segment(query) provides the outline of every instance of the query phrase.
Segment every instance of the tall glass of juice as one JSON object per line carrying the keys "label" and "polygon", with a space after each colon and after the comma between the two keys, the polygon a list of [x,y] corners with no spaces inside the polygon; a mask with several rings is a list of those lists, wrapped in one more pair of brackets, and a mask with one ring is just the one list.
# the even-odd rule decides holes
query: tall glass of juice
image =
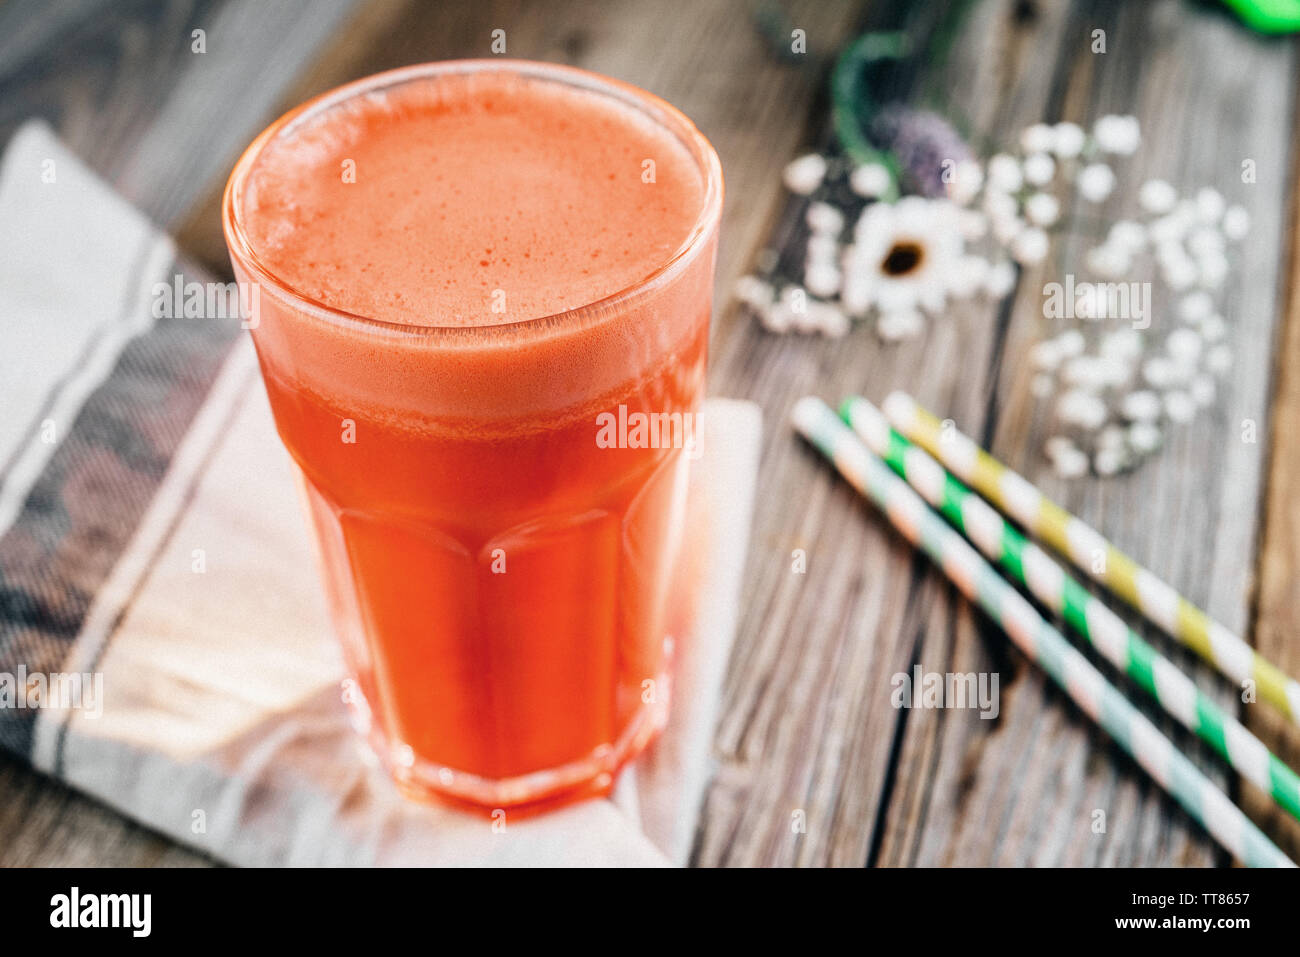
{"label": "tall glass of juice", "polygon": [[226,188],[222,220],[237,279],[257,289],[253,339],[277,429],[295,464],[316,543],[327,602],[354,682],[353,715],[403,792],[497,808],[607,792],[618,769],[645,746],[665,721],[671,674],[670,601],[704,375],[723,178],[715,152],[686,117],[649,93],[581,70],[542,63],[493,60],[418,65],[359,80],[293,109],[258,137],[239,161]]}

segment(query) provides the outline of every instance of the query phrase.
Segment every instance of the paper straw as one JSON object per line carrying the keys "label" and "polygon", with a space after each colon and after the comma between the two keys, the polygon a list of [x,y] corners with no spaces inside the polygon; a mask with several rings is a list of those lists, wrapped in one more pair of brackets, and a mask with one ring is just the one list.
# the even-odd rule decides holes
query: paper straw
{"label": "paper straw", "polygon": [[857,438],[829,407],[814,397],[798,400],[792,413],[795,428],[828,457],[854,487],[881,508],[899,531],[938,564],[959,590],[997,622],[1028,658],[1041,666],[1087,716],[1099,725],[1232,855],[1249,866],[1295,866],[1229,799],[1054,628],[956,532]]}
{"label": "paper straw", "polygon": [[1088,525],[1042,495],[1032,484],[982,450],[970,439],[951,427],[945,430],[941,422],[903,392],[889,394],[883,406],[886,417],[899,432],[930,453],[957,476],[1025,528],[1071,560],[1081,571],[1105,586],[1147,618],[1208,661],[1239,686],[1254,682],[1260,697],[1295,722],[1300,724],[1300,685],[1237,636],[1178,594],[1172,587],[1135,562]]}
{"label": "paper straw", "polygon": [[935,459],[890,427],[884,416],[867,400],[854,396],[841,405],[841,415],[871,449],[992,561],[1071,626],[1116,667],[1125,672],[1165,710],[1217,751],[1236,770],[1300,820],[1300,778],[1252,733],[1200,689],[1186,674],[1152,647],[1044,551],[1028,540],[990,505],[947,472]]}

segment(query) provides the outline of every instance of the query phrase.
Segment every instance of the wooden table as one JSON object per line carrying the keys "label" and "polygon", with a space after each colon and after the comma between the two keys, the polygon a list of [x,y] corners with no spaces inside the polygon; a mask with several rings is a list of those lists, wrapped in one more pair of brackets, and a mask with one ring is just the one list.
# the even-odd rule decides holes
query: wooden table
{"label": "wooden table", "polygon": [[[784,419],[795,396],[862,391],[875,399],[902,385],[983,442],[1295,674],[1300,672],[1300,439],[1293,424],[1300,418],[1300,303],[1290,278],[1300,272],[1294,248],[1297,43],[1254,37],[1214,10],[1174,0],[1146,3],[976,0],[946,62],[912,74],[897,95],[943,105],[982,151],[1036,120],[1090,120],[1104,112],[1135,112],[1143,123],[1144,145],[1115,203],[1131,202],[1137,182],[1156,174],[1185,187],[1213,183],[1249,208],[1255,222],[1247,254],[1228,282],[1236,365],[1217,411],[1175,434],[1159,457],[1127,478],[1060,482],[1043,463],[1046,413],[1029,398],[1026,351],[1041,331],[1041,289],[1087,249],[1088,227],[1073,228],[1047,263],[1026,272],[1006,306],[963,306],[912,342],[886,347],[864,328],[840,342],[769,335],[728,302],[727,290],[794,216],[779,181],[784,163],[825,136],[827,70],[835,52],[862,28],[903,27],[919,39],[940,27],[943,4],[828,2],[419,2],[415,0],[202,0],[164,5],[140,1],[12,0],[0,7],[0,139],[30,115],[44,116],[88,163],[216,270],[228,272],[217,213],[218,190],[241,147],[283,108],[347,79],[410,62],[490,54],[491,30],[506,29],[508,55],[568,62],[642,85],[682,107],[718,147],[728,177],[710,389],[759,401],[768,416],[758,505],[741,618],[716,745],[720,768],[708,796],[694,856],[701,865],[1206,865],[1226,862],[1213,843],[981,617],[790,435]],[[0,758],[0,864],[203,864],[206,860],[11,762]],[[926,671],[999,671],[1002,713],[993,722],[959,710],[897,710],[890,705],[891,677],[919,663]],[[1300,739],[1261,705],[1241,706],[1230,688],[1165,638],[1155,644],[1189,667],[1293,766],[1300,766]],[[1293,856],[1300,855],[1300,828],[1195,746],[1191,749]],[[807,53],[790,54],[787,38],[793,28],[806,31]],[[1241,442],[1240,420],[1258,422],[1260,442]],[[807,551],[807,574],[791,573],[792,550]],[[1239,183],[1242,160],[1256,161],[1256,183]],[[205,30],[206,53],[192,52],[192,30]],[[1106,31],[1106,53],[1091,52],[1096,29]],[[1093,833],[1094,810],[1105,811],[1106,832]]]}

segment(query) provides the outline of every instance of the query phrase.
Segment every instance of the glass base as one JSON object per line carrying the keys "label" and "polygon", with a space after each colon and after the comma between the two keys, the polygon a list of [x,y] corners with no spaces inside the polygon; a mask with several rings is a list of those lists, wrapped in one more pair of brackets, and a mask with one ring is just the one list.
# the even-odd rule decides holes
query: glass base
{"label": "glass base", "polygon": [[609,794],[619,771],[651,743],[667,723],[671,693],[670,677],[665,673],[656,680],[655,701],[643,705],[616,742],[600,746],[584,758],[559,766],[505,779],[487,778],[418,758],[407,743],[387,737],[371,718],[370,710],[360,693],[350,699],[354,725],[361,731],[404,797],[423,802],[449,801],[486,811],[526,805],[556,804]]}

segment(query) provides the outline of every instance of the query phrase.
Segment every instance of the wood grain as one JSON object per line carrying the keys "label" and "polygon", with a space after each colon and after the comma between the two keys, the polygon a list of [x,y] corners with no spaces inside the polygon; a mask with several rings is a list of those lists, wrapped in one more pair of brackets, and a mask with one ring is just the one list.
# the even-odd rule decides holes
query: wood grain
{"label": "wood grain", "polygon": [[[356,76],[425,59],[488,55],[491,29],[507,30],[508,55],[567,62],[616,76],[659,93],[690,114],[722,154],[727,183],[710,390],[760,402],[768,421],[741,623],[717,736],[719,769],[705,806],[694,861],[703,865],[1224,864],[1214,845],[865,505],[789,434],[785,419],[796,396],[861,392],[875,399],[900,386],[961,426],[1235,629],[1250,625],[1254,547],[1264,526],[1256,614],[1261,648],[1300,673],[1296,587],[1300,549],[1300,299],[1292,290],[1284,337],[1276,320],[1286,281],[1300,266],[1282,211],[1294,209],[1297,48],[1252,37],[1224,18],[1178,2],[978,0],[946,62],[905,71],[893,93],[948,109],[980,148],[1006,141],[1029,122],[1137,112],[1146,142],[1103,215],[1130,208],[1140,180],[1156,174],[1184,188],[1214,182],[1253,214],[1252,254],[1232,275],[1226,297],[1237,361],[1218,412],[1177,433],[1158,458],[1125,479],[1060,483],[1044,466],[1040,448],[1053,423],[1028,397],[1027,349],[1043,331],[1042,286],[1066,273],[1095,239],[1093,219],[1078,216],[1049,263],[1023,274],[1012,302],[958,308],[914,341],[886,347],[866,328],[839,342],[770,336],[727,301],[726,292],[762,250],[791,240],[803,211],[780,188],[782,165],[825,135],[825,79],[831,56],[860,27],[904,27],[920,42],[941,22],[945,5],[890,2],[610,2],[429,4],[408,0],[331,1],[321,22],[248,0],[163,6],[132,0],[95,19],[60,1],[42,7],[13,0],[0,10],[0,137],[30,113],[44,114],[94,167],[177,233],[185,250],[225,271],[217,203],[226,169],[252,133],[292,104]],[[202,864],[202,860],[10,762],[0,761],[0,863]],[[899,711],[890,706],[891,677],[917,663],[929,671],[996,671],[1001,677],[1001,715],[988,722],[967,711]],[[1241,797],[1270,833],[1300,854],[1298,830],[1249,789]],[[1300,738],[1254,706],[1245,717],[1300,766]],[[1231,705],[1234,693],[1178,647],[1154,634],[1151,640]],[[202,64],[176,43],[196,24],[214,24]],[[1158,718],[1220,781],[1235,786],[1217,761]],[[781,44],[793,27],[807,31],[809,54],[793,57]],[[1253,418],[1270,442],[1242,443],[1241,419]],[[1238,183],[1242,158],[1258,161],[1258,183]],[[1091,30],[1107,30],[1107,54],[1090,53]],[[794,549],[808,553],[806,574],[791,570]],[[1106,812],[1106,833],[1091,832],[1095,810]],[[1273,415],[1268,406],[1270,371],[1278,378]]]}
{"label": "wood grain", "polygon": [[[1128,478],[1062,483],[1045,468],[1040,450],[1051,423],[1028,397],[1027,347],[1043,332],[1042,291],[1097,241],[1085,223],[1066,231],[1054,260],[1024,273],[1010,305],[957,308],[916,341],[886,347],[861,330],[844,342],[790,341],[741,324],[720,345],[712,376],[713,387],[761,402],[769,421],[747,595],[751,595],[732,667],[719,742],[725,768],[713,790],[699,850],[700,863],[945,865],[1206,864],[1223,861],[1212,842],[1017,654],[1007,658],[1004,638],[923,565],[814,458],[791,440],[784,421],[795,398],[809,391],[834,400],[857,390],[876,400],[901,387],[962,427],[1231,627],[1245,626],[1263,448],[1241,443],[1236,422],[1246,415],[1266,422],[1267,375],[1279,276],[1276,256],[1248,257],[1227,289],[1238,361],[1221,412],[1175,434],[1159,457]],[[990,1],[977,6],[942,72],[916,78],[914,92],[945,91],[948,108],[966,120],[975,142],[1006,142],[1030,121],[1069,119],[1085,122],[1106,111],[1135,112],[1143,122],[1144,148],[1105,214],[1132,207],[1134,190],[1144,177],[1158,174],[1185,188],[1214,182],[1251,210],[1254,249],[1278,249],[1286,178],[1234,188],[1243,154],[1279,165],[1288,152],[1294,50],[1252,38],[1220,17],[1195,16],[1182,4],[1036,4]],[[995,722],[961,711],[895,711],[889,703],[889,677],[918,663],[927,671],[1000,671],[1003,709]],[[1182,649],[1154,634],[1152,640],[1231,705],[1233,693]],[[1156,717],[1222,783],[1229,778],[1188,736]],[[1090,52],[1091,30],[1108,30],[1105,59]],[[808,550],[808,574],[791,574],[791,551]],[[1203,64],[1227,56],[1241,71],[1206,71]],[[808,817],[806,836],[790,826],[796,810]],[[1106,833],[1090,830],[1097,809],[1106,813]],[[782,228],[792,228],[802,210],[793,203]]]}

